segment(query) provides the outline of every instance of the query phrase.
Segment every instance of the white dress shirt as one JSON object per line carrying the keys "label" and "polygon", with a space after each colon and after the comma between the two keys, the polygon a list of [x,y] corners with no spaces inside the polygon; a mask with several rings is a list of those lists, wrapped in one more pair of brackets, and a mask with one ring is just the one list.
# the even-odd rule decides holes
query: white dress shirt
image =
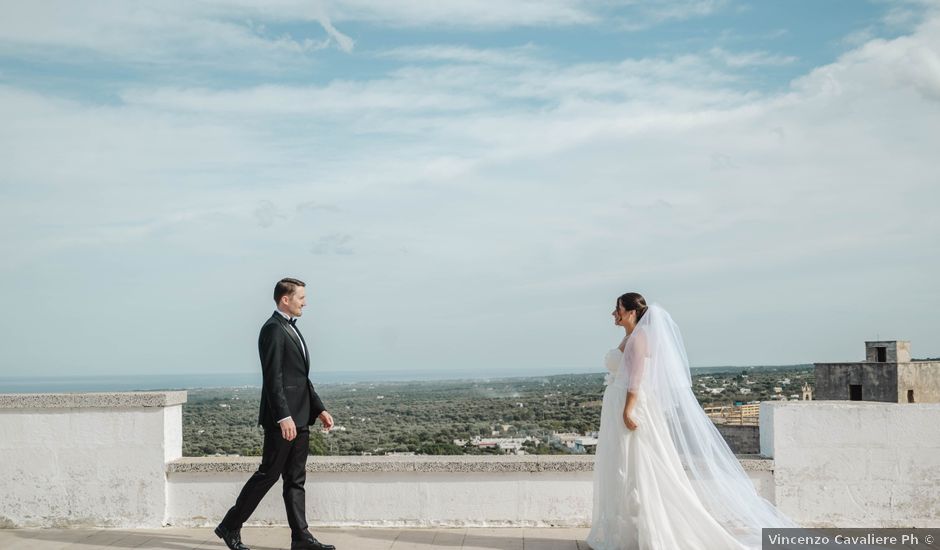
{"label": "white dress shirt", "polygon": [[[302,350],[303,350],[304,357],[306,360],[307,354],[306,349],[302,339],[299,333],[296,329],[294,325],[289,325],[301,343]],[[296,319],[284,313],[279,310],[275,310],[276,312],[289,321]]]}

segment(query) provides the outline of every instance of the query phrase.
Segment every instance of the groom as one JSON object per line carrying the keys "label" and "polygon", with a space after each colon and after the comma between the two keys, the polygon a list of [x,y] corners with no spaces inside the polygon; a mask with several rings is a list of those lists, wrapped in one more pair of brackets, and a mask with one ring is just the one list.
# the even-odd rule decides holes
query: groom
{"label": "groom", "polygon": [[215,534],[220,537],[231,550],[250,550],[240,540],[240,530],[270,488],[283,476],[283,495],[292,537],[291,550],[335,550],[335,546],[321,543],[309,532],[305,516],[305,492],[304,487],[309,440],[309,427],[319,418],[326,429],[333,428],[333,419],[321,401],[309,379],[309,350],[295,323],[305,305],[305,282],[286,277],[276,284],[274,294],[277,309],[261,328],[259,339],[259,350],[263,375],[263,382],[259,418],[259,424],[265,429],[261,464],[242,489],[235,503],[215,530]]}

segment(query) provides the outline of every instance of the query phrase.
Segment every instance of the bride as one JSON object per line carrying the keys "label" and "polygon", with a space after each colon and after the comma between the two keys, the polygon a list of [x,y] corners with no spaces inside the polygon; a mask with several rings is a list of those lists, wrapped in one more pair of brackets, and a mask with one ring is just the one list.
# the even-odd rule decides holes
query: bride
{"label": "bride", "polygon": [[642,295],[628,292],[619,298],[613,314],[616,324],[625,328],[626,336],[617,348],[610,351],[606,359],[608,371],[594,471],[594,502],[592,526],[587,542],[593,550],[708,550],[761,548],[761,527],[798,527],[761,496],[693,394],[687,357],[679,330],[668,313],[656,304],[648,307]]}

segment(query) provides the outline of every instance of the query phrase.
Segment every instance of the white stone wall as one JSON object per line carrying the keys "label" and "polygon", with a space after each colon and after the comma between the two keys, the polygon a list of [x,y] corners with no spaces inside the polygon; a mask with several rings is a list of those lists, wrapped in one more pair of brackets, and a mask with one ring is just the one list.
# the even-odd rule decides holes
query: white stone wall
{"label": "white stone wall", "polygon": [[[311,525],[328,526],[370,525],[375,526],[590,526],[593,497],[592,464],[590,456],[518,457],[309,457],[306,487],[307,516]],[[240,488],[257,466],[257,460],[240,458],[184,459],[171,465],[169,476],[169,523],[178,526],[215,525],[234,502]],[[253,515],[249,524],[286,524],[286,518],[279,484],[272,488]],[[773,483],[772,472],[764,467],[768,461],[746,460],[745,466],[761,493],[772,500]]]}
{"label": "white stone wall", "polygon": [[[258,463],[258,458],[181,459],[183,392],[143,392],[123,394],[0,395],[0,527],[89,526],[154,527],[162,525],[213,525],[218,522]],[[764,402],[761,408],[761,452],[770,459],[741,458],[759,492],[804,526],[940,527],[940,404],[905,404],[837,401]],[[466,526],[533,525],[584,526],[590,522],[592,495],[592,456],[427,457],[309,457],[306,508],[312,525]],[[252,523],[285,523],[280,486],[275,486],[254,514]]]}
{"label": "white stone wall", "polygon": [[[458,472],[422,473],[385,472],[375,473],[309,473],[306,484],[306,505],[308,521],[313,525],[348,526],[473,526],[540,525],[578,526],[590,524],[592,489],[591,472],[555,473],[462,473]],[[169,476],[170,514],[167,520],[169,524],[183,526],[215,525],[233,503],[248,474],[228,473],[178,473]],[[287,524],[279,483],[273,487],[254,513],[249,524]]]}
{"label": "white stone wall", "polygon": [[940,404],[907,404],[839,401],[761,403],[761,453],[774,458],[777,506],[804,526],[875,527],[940,527]]}
{"label": "white stone wall", "polygon": [[185,392],[154,392],[134,394],[46,394],[42,396],[0,396],[0,527],[99,526],[150,527],[162,525],[166,511],[166,461],[179,458],[181,449],[181,404],[185,399]]}

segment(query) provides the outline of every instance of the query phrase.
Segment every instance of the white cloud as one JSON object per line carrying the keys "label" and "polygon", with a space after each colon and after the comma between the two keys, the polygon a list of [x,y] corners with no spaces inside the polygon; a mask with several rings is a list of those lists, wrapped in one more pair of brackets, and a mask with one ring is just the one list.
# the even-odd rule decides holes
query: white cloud
{"label": "white cloud", "polygon": [[517,26],[556,25],[579,25],[600,22],[598,14],[594,10],[604,2],[586,2],[575,0],[519,0],[511,2],[492,2],[485,0],[441,0],[433,2],[426,2],[419,0],[403,0],[392,2],[375,2],[367,0],[338,0],[328,3],[329,14],[337,21],[366,21],[388,25],[410,27],[436,26],[482,28],[505,28]]}
{"label": "white cloud", "polygon": [[373,85],[356,82],[334,82],[322,87],[301,87],[277,85],[266,85],[240,90],[221,90],[166,88],[155,90],[129,90],[122,94],[122,99],[129,104],[158,109],[207,113],[225,113],[243,115],[291,116],[301,114],[312,116],[341,117],[357,112],[372,111],[388,113],[400,112],[464,110],[482,105],[486,100],[453,90],[420,90],[402,80],[390,80]]}
{"label": "white cloud", "polygon": [[316,255],[326,255],[331,254],[335,255],[346,256],[354,254],[353,249],[349,246],[353,238],[351,235],[342,233],[332,233],[319,238],[311,247],[310,252]]}
{"label": "white cloud", "polygon": [[[925,349],[937,300],[930,274],[937,271],[935,134],[940,118],[937,90],[938,20],[934,17],[899,39],[870,41],[804,76],[783,93],[759,93],[742,87],[738,72],[755,63],[783,63],[772,54],[726,50],[709,54],[565,64],[542,56],[538,50],[410,47],[389,54],[406,64],[369,80],[335,80],[322,85],[252,85],[236,88],[130,86],[111,104],[67,101],[9,87],[0,88],[0,146],[11,159],[0,167],[0,225],[5,233],[0,284],[17,289],[34,274],[68,268],[68,282],[99,272],[71,256],[93,256],[113,270],[128,270],[148,292],[168,292],[190,279],[218,281],[220,297],[203,288],[200,308],[231,304],[231,292],[284,272],[313,274],[323,369],[398,363],[435,367],[456,348],[467,366],[495,360],[535,367],[547,364],[585,365],[604,344],[609,298],[632,287],[679,309],[696,363],[815,360],[784,342],[836,334],[853,346],[865,330],[895,331]],[[360,335],[379,333],[387,326],[409,327],[398,335],[398,356]],[[144,270],[106,263],[124,254]],[[141,310],[158,319],[169,298]],[[87,286],[87,296],[99,298],[108,291]],[[874,314],[871,299],[890,296]],[[728,349],[729,332],[744,342]]]}
{"label": "white cloud", "polygon": [[777,55],[762,51],[742,52],[733,53],[721,48],[713,48],[709,52],[712,56],[731,67],[775,66],[788,65],[797,61],[797,57],[791,56]]}
{"label": "white cloud", "polygon": [[728,7],[730,3],[726,0],[654,0],[650,1],[626,2],[629,9],[626,14],[619,13],[610,17],[624,30],[629,31],[644,30],[662,23],[674,21],[680,21],[709,16]]}
{"label": "white cloud", "polygon": [[[194,67],[221,66],[231,70],[284,71],[306,61],[308,54],[332,45],[348,53],[354,50],[355,40],[336,27],[333,22],[357,22],[404,27],[448,27],[486,30],[516,27],[594,25],[606,21],[614,8],[633,10],[645,26],[664,20],[709,15],[724,4],[715,0],[662,0],[651,3],[612,4],[604,0],[519,0],[511,2],[491,2],[487,0],[459,0],[374,2],[369,0],[336,0],[332,1],[278,0],[261,3],[250,0],[202,0],[161,2],[157,5],[129,3],[119,0],[94,0],[80,3],[66,0],[40,0],[9,5],[0,21],[0,48],[24,56],[54,56],[53,52],[76,50],[69,56],[76,62],[91,55],[137,63],[160,63]],[[291,33],[272,30],[286,23],[315,23],[323,32],[308,29]]]}
{"label": "white cloud", "polygon": [[512,66],[525,65],[530,66],[539,62],[535,54],[535,48],[530,45],[525,47],[502,49],[484,49],[443,44],[427,45],[395,48],[378,53],[378,57],[387,57],[409,62],[429,61],[492,65],[508,65]]}
{"label": "white cloud", "polygon": [[[164,2],[157,5],[136,4],[113,0],[82,2],[41,0],[10,6],[0,20],[0,48],[22,56],[53,57],[72,62],[86,60],[89,54],[131,62],[174,64],[178,68],[186,65],[238,67],[272,71],[278,69],[273,62],[296,64],[305,55],[334,43],[345,52],[353,49],[353,41],[334,27],[327,15],[314,4],[296,2],[266,9],[252,3],[203,1],[183,2]],[[270,30],[267,25],[281,22],[288,18],[317,23],[326,35],[295,36]],[[72,50],[68,56],[54,56]]]}
{"label": "white cloud", "polygon": [[812,89],[838,95],[846,92],[856,96],[865,93],[860,87],[869,86],[885,87],[902,90],[914,89],[927,98],[940,99],[940,14],[921,23],[914,34],[890,40],[878,39],[872,40],[845,54],[836,63],[817,69],[796,84],[801,89]]}

